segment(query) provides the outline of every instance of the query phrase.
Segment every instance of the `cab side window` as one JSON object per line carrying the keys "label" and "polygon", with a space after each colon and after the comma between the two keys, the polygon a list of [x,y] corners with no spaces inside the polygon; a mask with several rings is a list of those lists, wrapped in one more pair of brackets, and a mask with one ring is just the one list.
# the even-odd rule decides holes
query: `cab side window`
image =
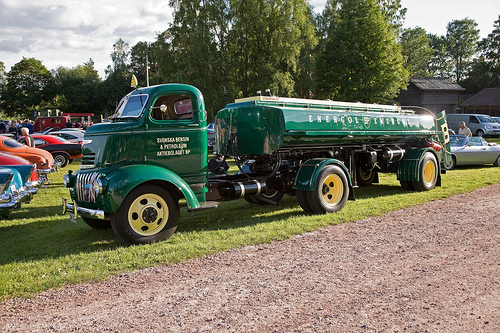
{"label": "cab side window", "polygon": [[179,94],[177,95],[170,95],[161,97],[156,100],[151,111],[151,118],[155,120],[168,120],[193,119],[193,111],[191,98],[188,96]]}
{"label": "cab side window", "polygon": [[470,116],[469,121],[469,123],[479,123],[478,119],[474,116]]}

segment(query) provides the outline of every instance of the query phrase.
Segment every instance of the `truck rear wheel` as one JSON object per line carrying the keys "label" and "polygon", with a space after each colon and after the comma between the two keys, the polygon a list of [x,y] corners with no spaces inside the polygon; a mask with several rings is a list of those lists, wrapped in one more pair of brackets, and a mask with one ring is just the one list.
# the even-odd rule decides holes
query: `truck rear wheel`
{"label": "truck rear wheel", "polygon": [[127,244],[142,244],[160,241],[168,239],[175,231],[177,227],[179,219],[179,207],[173,196],[166,190],[160,186],[152,185],[143,185],[134,189],[128,194],[117,212],[111,215],[111,225],[115,233],[121,240]]}
{"label": "truck rear wheel", "polygon": [[245,200],[250,203],[261,205],[278,204],[285,194],[276,190],[270,190],[258,196],[245,197]]}
{"label": "truck rear wheel", "polygon": [[426,191],[430,190],[434,188],[437,182],[439,171],[437,160],[434,154],[430,152],[426,152],[419,166],[419,180],[412,182],[414,189],[418,191]]}
{"label": "truck rear wheel", "polygon": [[368,170],[364,169],[359,166],[356,169],[356,175],[357,185],[362,186],[371,186],[374,181],[377,174],[377,172],[373,170]]}
{"label": "truck rear wheel", "polygon": [[316,189],[313,191],[307,191],[306,194],[307,202],[313,213],[322,214],[337,211],[344,207],[348,199],[349,193],[349,187],[347,177],[341,168],[335,165],[328,165],[321,170],[318,176],[316,184]]}

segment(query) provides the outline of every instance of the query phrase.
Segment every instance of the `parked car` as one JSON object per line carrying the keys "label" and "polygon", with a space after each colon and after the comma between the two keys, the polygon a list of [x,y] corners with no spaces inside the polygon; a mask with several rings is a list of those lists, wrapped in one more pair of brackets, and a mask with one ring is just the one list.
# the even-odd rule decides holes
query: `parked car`
{"label": "parked car", "polygon": [[446,117],[449,129],[450,127],[457,132],[459,131],[459,123],[463,121],[470,129],[473,135],[482,136],[496,136],[500,135],[500,124],[493,120],[490,116],[481,114],[448,114]]}
{"label": "parked car", "polygon": [[84,139],[85,131],[81,130],[73,129],[66,130],[62,129],[64,130],[49,132],[51,133],[48,134],[57,136],[71,142],[76,143],[82,144],[82,143]]}
{"label": "parked car", "polygon": [[1,152],[0,153],[0,167],[13,167],[17,169],[21,175],[24,181],[24,185],[30,188],[37,188],[43,184],[37,172],[36,165],[25,159],[17,156]]}
{"label": "parked car", "polygon": [[492,117],[496,122],[500,123],[500,117]]}
{"label": "parked car", "polygon": [[[30,136],[34,139],[35,148],[40,148],[45,150],[51,153],[56,163],[62,167],[64,167],[69,163],[71,163],[74,159],[82,157],[82,148],[81,144],[71,142],[57,136],[51,135],[47,135],[35,134]],[[18,139],[19,142],[26,144],[26,138],[23,136]]]}
{"label": "parked car", "polygon": [[10,154],[0,153],[0,218],[7,216],[12,209],[21,207],[21,202],[30,202],[34,194],[37,194],[39,184],[38,180],[33,181],[33,176],[37,180],[36,169],[35,165],[22,158]]}
{"label": "parked car", "polygon": [[52,155],[47,151],[39,148],[33,147],[29,147],[11,138],[0,135],[0,152],[2,152],[21,157],[27,160],[36,165],[37,170],[41,178],[45,181],[47,181],[47,174],[52,172],[57,171],[57,167],[55,163]]}
{"label": "parked car", "polygon": [[208,146],[212,148],[215,146],[215,123],[212,122],[207,125],[207,136]]}
{"label": "parked car", "polygon": [[60,129],[64,128],[67,122],[71,121],[69,116],[51,116],[47,117],[39,117],[35,120],[34,129],[35,132],[41,132],[50,127]]}
{"label": "parked car", "polygon": [[451,135],[450,139],[452,158],[452,164],[446,167],[446,169],[451,170],[457,165],[473,165],[492,164],[495,166],[500,166],[500,145],[493,143],[488,143],[484,138],[479,136],[475,137],[468,137],[464,135]]}

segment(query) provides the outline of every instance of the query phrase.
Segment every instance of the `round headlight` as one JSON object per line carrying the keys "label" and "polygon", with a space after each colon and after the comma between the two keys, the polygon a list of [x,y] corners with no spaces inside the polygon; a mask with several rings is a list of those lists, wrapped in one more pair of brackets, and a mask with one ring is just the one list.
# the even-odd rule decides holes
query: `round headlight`
{"label": "round headlight", "polygon": [[70,174],[65,174],[63,178],[63,182],[64,186],[68,188],[69,186],[70,188],[69,181],[70,183],[69,175]]}
{"label": "round headlight", "polygon": [[103,188],[102,183],[100,179],[96,179],[93,183],[93,187],[95,195],[97,196],[101,194]]}

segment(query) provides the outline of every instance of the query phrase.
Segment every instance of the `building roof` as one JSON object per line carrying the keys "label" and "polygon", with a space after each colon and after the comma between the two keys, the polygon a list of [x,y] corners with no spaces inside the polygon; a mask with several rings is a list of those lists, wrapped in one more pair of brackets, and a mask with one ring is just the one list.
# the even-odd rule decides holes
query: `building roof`
{"label": "building roof", "polygon": [[487,88],[474,95],[463,103],[464,106],[500,106],[500,88]]}
{"label": "building roof", "polygon": [[459,91],[464,91],[465,89],[458,84],[453,82],[447,78],[421,78],[418,77],[414,78],[410,78],[410,84],[414,84],[418,89],[426,91],[433,90]]}

